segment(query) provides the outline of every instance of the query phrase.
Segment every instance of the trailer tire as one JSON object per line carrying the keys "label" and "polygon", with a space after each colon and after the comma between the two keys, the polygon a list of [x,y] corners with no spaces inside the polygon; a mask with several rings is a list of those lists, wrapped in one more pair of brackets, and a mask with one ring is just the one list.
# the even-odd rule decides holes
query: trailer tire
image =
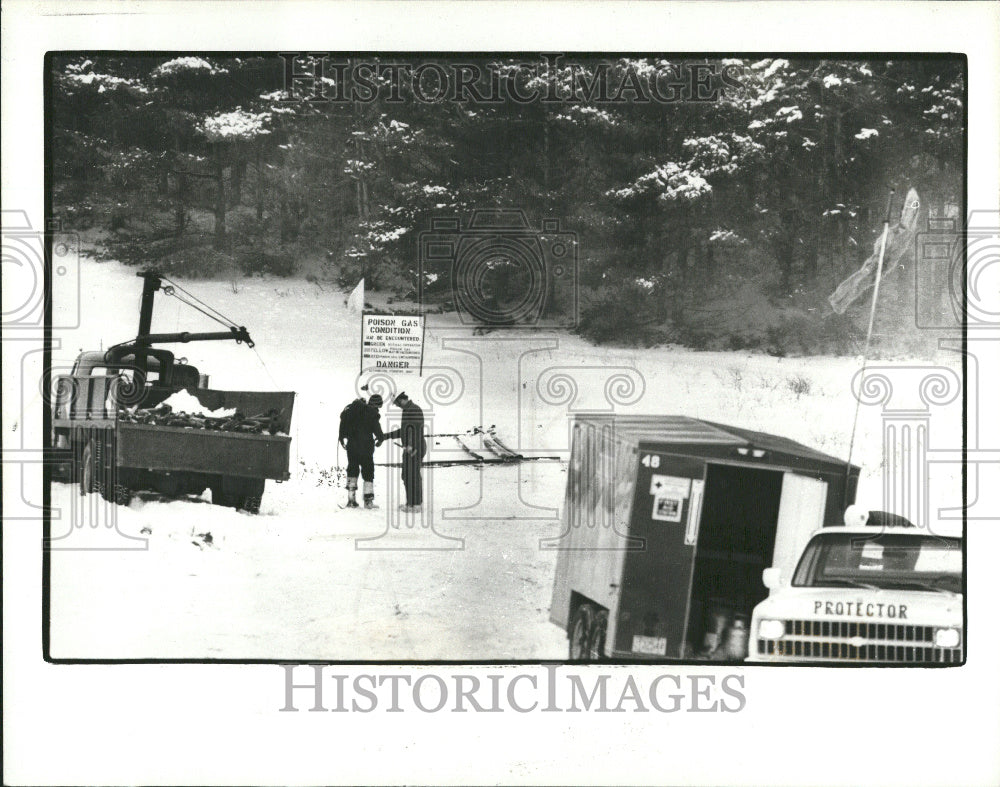
{"label": "trailer tire", "polygon": [[605,645],[607,632],[608,618],[608,614],[607,610],[599,609],[594,618],[589,641],[590,661],[603,661],[605,658]]}
{"label": "trailer tire", "polygon": [[572,617],[569,630],[569,660],[573,662],[589,662],[591,650],[590,645],[595,615],[595,608],[590,603],[582,603],[577,608]]}

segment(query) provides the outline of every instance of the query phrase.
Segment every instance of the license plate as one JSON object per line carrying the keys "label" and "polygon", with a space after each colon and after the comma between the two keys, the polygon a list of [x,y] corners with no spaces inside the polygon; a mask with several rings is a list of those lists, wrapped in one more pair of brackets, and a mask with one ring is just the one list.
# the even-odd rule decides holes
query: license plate
{"label": "license plate", "polygon": [[664,637],[655,637],[634,635],[632,645],[631,652],[652,655],[666,655],[667,639]]}

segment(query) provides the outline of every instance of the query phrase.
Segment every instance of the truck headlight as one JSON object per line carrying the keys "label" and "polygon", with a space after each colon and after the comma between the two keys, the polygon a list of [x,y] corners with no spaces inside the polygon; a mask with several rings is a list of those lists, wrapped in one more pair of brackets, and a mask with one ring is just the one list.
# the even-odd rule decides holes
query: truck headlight
{"label": "truck headlight", "polygon": [[779,639],[784,635],[785,631],[784,623],[782,620],[762,619],[759,624],[758,633],[761,638],[768,639]]}
{"label": "truck headlight", "polygon": [[961,639],[961,635],[959,629],[955,628],[939,628],[935,630],[934,641],[936,647],[945,648],[955,648],[959,646]]}

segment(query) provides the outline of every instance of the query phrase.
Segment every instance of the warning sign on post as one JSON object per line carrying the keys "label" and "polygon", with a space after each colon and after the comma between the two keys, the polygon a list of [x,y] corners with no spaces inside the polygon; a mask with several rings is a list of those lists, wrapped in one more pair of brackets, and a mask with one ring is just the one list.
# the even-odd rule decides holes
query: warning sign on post
{"label": "warning sign on post", "polygon": [[424,315],[404,314],[385,315],[366,312],[362,313],[361,373],[381,370],[395,374],[421,374],[424,331]]}

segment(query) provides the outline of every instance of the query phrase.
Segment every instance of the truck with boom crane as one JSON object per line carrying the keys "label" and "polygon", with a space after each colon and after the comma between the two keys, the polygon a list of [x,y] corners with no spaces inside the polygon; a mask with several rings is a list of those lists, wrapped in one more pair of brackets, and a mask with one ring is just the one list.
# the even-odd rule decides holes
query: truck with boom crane
{"label": "truck with boom crane", "polygon": [[137,337],[102,351],[82,351],[68,374],[56,377],[51,426],[52,450],[58,477],[80,484],[81,495],[97,492],[113,503],[128,505],[137,490],[150,490],[172,498],[211,490],[213,503],[257,514],[267,479],[286,481],[289,477],[290,428],[295,392],[232,391],[209,388],[209,377],[168,350],[153,345],[207,341],[230,341],[255,346],[246,328],[219,319],[222,315],[181,289],[205,309],[186,301],[228,327],[220,332],[151,333],[154,297],[158,290],[173,296],[180,285],[165,283],[162,273],[144,270],[139,325]]}

